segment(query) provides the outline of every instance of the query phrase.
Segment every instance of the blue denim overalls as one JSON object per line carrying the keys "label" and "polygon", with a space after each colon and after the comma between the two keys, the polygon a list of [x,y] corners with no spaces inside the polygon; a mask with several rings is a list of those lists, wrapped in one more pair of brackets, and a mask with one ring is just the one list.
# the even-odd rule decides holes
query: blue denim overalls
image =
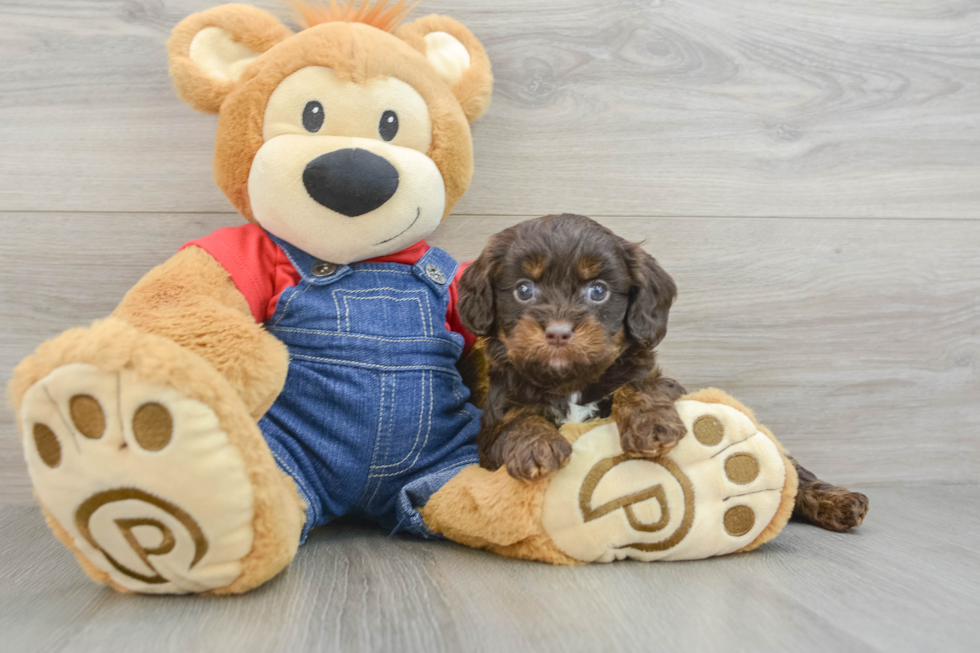
{"label": "blue denim overalls", "polygon": [[400,530],[433,536],[415,510],[465,466],[478,463],[475,441],[480,411],[468,402],[469,394],[455,366],[463,348],[463,337],[445,326],[450,286],[459,265],[446,252],[433,247],[413,266],[395,263],[358,263],[338,266],[322,262],[273,236],[301,276],[300,282],[282,293],[266,328],[289,348],[290,362],[284,390],[259,424],[278,465],[294,479],[307,507],[303,541],[311,529],[346,514],[368,518],[392,532]]}

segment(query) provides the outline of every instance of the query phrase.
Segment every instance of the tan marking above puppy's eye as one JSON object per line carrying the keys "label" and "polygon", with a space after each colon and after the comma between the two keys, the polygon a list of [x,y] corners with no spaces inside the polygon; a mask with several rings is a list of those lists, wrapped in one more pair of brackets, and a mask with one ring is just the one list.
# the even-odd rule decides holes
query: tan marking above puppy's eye
{"label": "tan marking above puppy's eye", "polygon": [[588,280],[593,278],[598,275],[601,269],[601,261],[592,255],[583,255],[578,259],[577,266],[578,273],[583,280]]}
{"label": "tan marking above puppy's eye", "polygon": [[545,257],[539,254],[526,259],[522,264],[522,267],[525,273],[534,280],[539,280],[543,274],[547,264]]}

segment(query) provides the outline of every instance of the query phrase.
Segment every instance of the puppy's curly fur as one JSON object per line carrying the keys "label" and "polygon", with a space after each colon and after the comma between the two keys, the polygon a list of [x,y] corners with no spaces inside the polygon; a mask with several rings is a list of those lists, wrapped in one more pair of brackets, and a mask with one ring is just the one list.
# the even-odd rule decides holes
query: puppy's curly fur
{"label": "puppy's curly fur", "polygon": [[[564,214],[544,217],[519,224],[493,236],[477,261],[465,272],[460,282],[459,313],[466,327],[483,338],[477,350],[483,355],[470,366],[479,380],[476,394],[484,409],[478,441],[481,465],[493,470],[505,464],[511,476],[531,481],[560,469],[571,455],[571,446],[559,435],[557,427],[566,420],[613,414],[619,429],[623,450],[636,456],[655,457],[667,453],[686,432],[673,403],[686,391],[674,380],[664,377],[655,363],[654,348],[666,334],[668,313],[677,291],[673,280],[640,246],[626,241],[584,216]],[[833,531],[844,532],[862,523],[870,503],[865,495],[823,482],[793,459],[800,481],[793,517]],[[548,327],[562,324],[564,337],[548,339]],[[599,302],[590,294],[598,284],[605,287]],[[595,413],[580,410],[582,406],[595,406]]]}
{"label": "puppy's curly fur", "polygon": [[869,500],[866,495],[824,482],[813,473],[801,466],[795,459],[791,458],[798,473],[799,483],[793,515],[794,519],[807,522],[835,532],[845,532],[861,524],[869,508]]}
{"label": "puppy's curly fur", "polygon": [[495,235],[460,281],[459,313],[466,327],[484,338],[490,380],[478,442],[482,466],[493,469],[505,464],[512,477],[531,480],[560,469],[572,451],[557,429],[562,422],[612,414],[619,426],[624,452],[650,458],[666,453],[686,432],[673,403],[684,391],[674,380],[664,378],[655,364],[654,348],[666,334],[668,312],[677,292],[674,282],[649,254],[584,216],[564,214],[527,221]]}

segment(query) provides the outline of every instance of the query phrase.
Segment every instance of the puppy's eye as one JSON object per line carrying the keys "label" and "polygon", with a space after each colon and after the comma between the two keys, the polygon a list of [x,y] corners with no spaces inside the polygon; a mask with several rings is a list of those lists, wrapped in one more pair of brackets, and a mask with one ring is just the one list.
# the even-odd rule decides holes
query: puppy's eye
{"label": "puppy's eye", "polygon": [[588,287],[587,294],[589,300],[594,303],[602,303],[608,299],[609,295],[609,290],[605,283],[597,282],[592,284]]}
{"label": "puppy's eye", "polygon": [[322,104],[317,101],[311,101],[306,104],[303,112],[302,119],[303,125],[306,130],[312,133],[318,132],[322,126],[324,121],[324,112]]}
{"label": "puppy's eye", "polygon": [[381,117],[378,128],[379,134],[384,141],[391,141],[396,135],[399,128],[399,124],[397,115],[394,111],[386,110]]}
{"label": "puppy's eye", "polygon": [[515,286],[514,295],[517,300],[521,302],[527,302],[534,298],[535,290],[535,286],[531,281],[525,280],[520,280]]}

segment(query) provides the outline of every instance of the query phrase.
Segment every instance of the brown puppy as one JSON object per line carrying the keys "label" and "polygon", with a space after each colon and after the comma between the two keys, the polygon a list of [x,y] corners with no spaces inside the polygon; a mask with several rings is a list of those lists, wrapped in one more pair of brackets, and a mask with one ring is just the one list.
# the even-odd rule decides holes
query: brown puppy
{"label": "brown puppy", "polygon": [[478,441],[481,465],[492,470],[504,464],[514,478],[533,479],[560,469],[571,454],[571,445],[557,433],[560,424],[612,414],[616,419],[625,453],[651,458],[667,452],[686,432],[673,403],[685,391],[675,381],[662,377],[655,363],[654,348],[666,334],[668,312],[677,292],[674,282],[650,255],[585,216],[565,214],[527,221],[496,234],[459,282],[459,314],[466,328],[485,338],[489,383]]}
{"label": "brown puppy", "polygon": [[[532,479],[560,468],[571,453],[570,445],[558,435],[556,427],[566,421],[578,421],[611,414],[616,418],[624,451],[640,456],[655,456],[667,452],[685,432],[672,402],[685,392],[675,381],[662,377],[655,363],[653,348],[665,337],[668,311],[677,292],[672,279],[637,245],[626,242],[587,217],[566,214],[527,221],[493,236],[478,260],[462,275],[458,308],[464,324],[475,334],[483,336],[489,380],[485,393],[482,427],[478,440],[482,465],[493,470],[504,464],[516,478]],[[824,482],[793,459],[800,481],[793,517],[833,531],[844,532],[861,523],[870,506],[866,495]]]}

